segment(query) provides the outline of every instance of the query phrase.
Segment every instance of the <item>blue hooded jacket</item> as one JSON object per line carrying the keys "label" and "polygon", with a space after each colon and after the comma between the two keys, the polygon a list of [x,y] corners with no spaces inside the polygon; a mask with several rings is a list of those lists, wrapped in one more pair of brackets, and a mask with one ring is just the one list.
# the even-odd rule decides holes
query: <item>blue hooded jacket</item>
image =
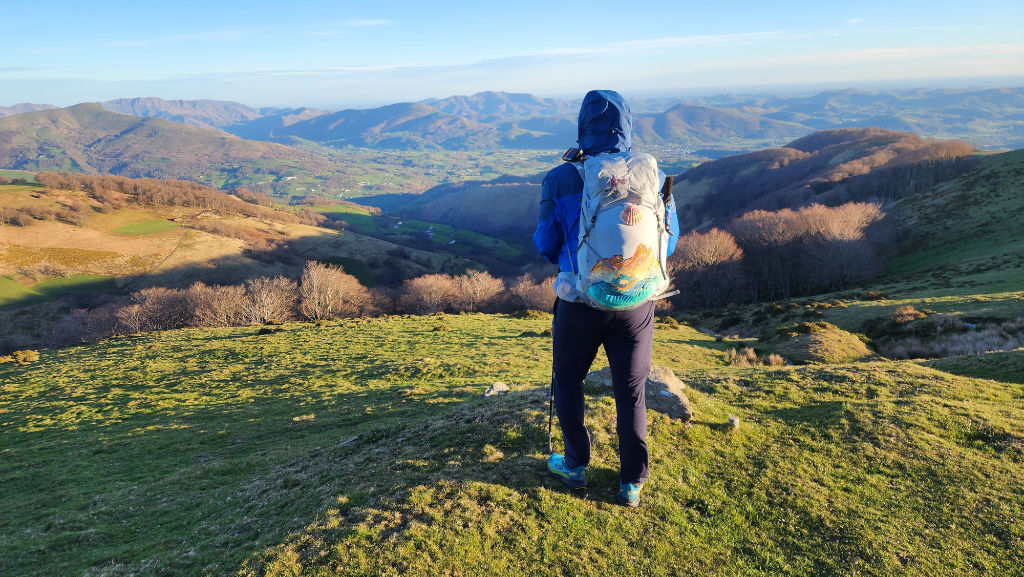
{"label": "blue hooded jacket", "polygon": [[[538,223],[533,239],[536,249],[551,262],[558,264],[561,272],[574,272],[579,225],[579,218],[583,187],[583,181],[574,165],[566,162],[548,172],[543,181]],[[624,100],[617,92],[608,90],[595,90],[587,93],[580,110],[578,120],[578,145],[586,158],[600,154],[630,151],[631,145],[632,116]],[[666,219],[670,234],[667,247],[667,254],[673,254],[678,238],[679,227],[674,200],[666,204]]]}

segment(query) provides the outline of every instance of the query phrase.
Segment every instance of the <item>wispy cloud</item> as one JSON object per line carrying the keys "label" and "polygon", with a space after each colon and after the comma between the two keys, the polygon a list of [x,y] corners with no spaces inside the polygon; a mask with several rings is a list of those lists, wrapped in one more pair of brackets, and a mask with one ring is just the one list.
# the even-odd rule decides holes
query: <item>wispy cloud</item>
{"label": "wispy cloud", "polygon": [[393,21],[382,19],[356,19],[345,22],[346,26],[360,27],[375,26],[385,26],[393,24]]}
{"label": "wispy cloud", "polygon": [[234,40],[266,32],[264,29],[225,29],[221,30],[172,34],[149,39],[117,39],[104,42],[107,47],[136,47],[177,44],[195,42]]}
{"label": "wispy cloud", "polygon": [[853,25],[861,23],[865,21],[863,18],[851,18],[846,20],[846,23],[849,24]]}
{"label": "wispy cloud", "polygon": [[713,35],[678,36],[618,42],[609,44],[585,47],[556,48],[524,53],[519,56],[524,57],[579,55],[596,55],[638,53],[669,50],[688,47],[703,46],[724,46],[745,45],[759,41],[768,40],[784,39],[788,37],[787,33],[780,31],[766,31],[760,32]]}
{"label": "wispy cloud", "polygon": [[618,51],[623,49],[640,51],[651,50],[662,50],[693,46],[718,46],[747,44],[761,40],[770,40],[784,38],[786,33],[779,31],[713,35],[704,35],[660,38],[621,42],[609,45],[610,49]]}

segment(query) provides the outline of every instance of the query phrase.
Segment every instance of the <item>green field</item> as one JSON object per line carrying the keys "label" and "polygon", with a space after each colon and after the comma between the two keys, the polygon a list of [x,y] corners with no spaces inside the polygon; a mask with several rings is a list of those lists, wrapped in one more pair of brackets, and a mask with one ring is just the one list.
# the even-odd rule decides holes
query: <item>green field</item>
{"label": "green field", "polygon": [[0,169],[0,177],[10,179],[23,179],[30,183],[35,182],[35,174],[37,173],[27,171]]}
{"label": "green field", "polygon": [[57,298],[63,294],[69,293],[95,291],[112,291],[118,289],[114,277],[98,275],[77,274],[67,277],[48,280],[31,286],[27,286],[17,282],[8,276],[0,276],[0,307],[11,305],[22,305]]}
{"label": "green field", "polygon": [[111,232],[123,235],[132,236],[138,236],[158,233],[178,229],[180,225],[167,219],[154,219],[122,226],[111,229]]}
{"label": "green field", "polygon": [[[669,366],[686,381],[696,416],[690,427],[649,411],[652,475],[638,510],[614,504],[617,465],[613,402],[606,391],[588,388],[588,422],[594,442],[589,489],[570,493],[544,473],[550,340],[533,335],[550,325],[547,314],[533,320],[474,314],[380,319],[149,334],[43,353],[38,363],[0,365],[0,507],[0,573],[7,575],[863,575],[1016,575],[1024,560],[1024,400],[1017,379],[999,380],[1002,370],[1020,376],[1024,351],[994,356],[988,373],[986,356],[945,371],[909,361],[773,368],[724,367],[724,351],[732,345],[687,328],[658,328],[654,362]],[[479,393],[499,379],[512,387],[506,396],[484,399]],[[735,433],[724,424],[731,414],[742,420]]]}
{"label": "green field", "polygon": [[334,219],[346,222],[353,231],[384,240],[423,249],[450,253],[468,258],[478,257],[482,254],[505,261],[516,261],[528,255],[526,247],[467,229],[458,229],[450,225],[433,223],[416,219],[402,218],[387,215],[375,216],[364,209],[347,205],[335,205],[324,207],[316,207],[317,211]]}

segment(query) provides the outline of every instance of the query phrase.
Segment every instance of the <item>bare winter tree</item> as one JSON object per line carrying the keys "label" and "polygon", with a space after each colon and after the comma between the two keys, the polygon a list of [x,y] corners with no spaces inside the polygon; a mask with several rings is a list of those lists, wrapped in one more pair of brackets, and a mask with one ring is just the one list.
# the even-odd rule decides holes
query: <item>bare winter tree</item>
{"label": "bare winter tree", "polygon": [[186,300],[192,315],[192,324],[196,326],[215,327],[236,326],[243,322],[246,305],[246,296],[245,287],[241,285],[219,286],[207,285],[201,282],[196,282],[186,290]]}
{"label": "bare winter tree", "polygon": [[793,210],[785,209],[775,212],[757,210],[751,211],[732,221],[731,228],[736,239],[745,256],[744,265],[750,291],[750,296],[752,301],[790,298],[792,291],[792,275],[795,258],[795,242],[800,234],[799,222]]}
{"label": "bare winter tree", "polygon": [[245,320],[252,324],[263,324],[269,321],[281,321],[290,320],[294,317],[296,300],[298,296],[296,282],[283,276],[276,277],[261,277],[246,281],[245,286],[246,297],[244,315]]}
{"label": "bare winter tree", "polygon": [[851,283],[871,277],[877,268],[873,248],[866,235],[867,228],[885,215],[875,203],[849,203],[838,207],[827,207],[816,204],[802,209],[797,213],[801,234],[801,241],[798,270],[793,281],[802,293],[808,293],[840,289]]}
{"label": "bare winter tree", "polygon": [[300,312],[307,319],[315,320],[338,317],[352,317],[360,315],[370,307],[373,299],[369,291],[353,276],[348,274],[340,267],[334,267],[313,261],[308,261],[302,275],[299,288]]}
{"label": "bare winter tree", "polygon": [[552,288],[554,280],[552,276],[537,283],[533,274],[527,273],[516,278],[509,284],[508,297],[508,306],[513,310],[531,310],[550,311],[555,298],[555,294]]}
{"label": "bare winter tree", "polygon": [[131,305],[122,308],[124,315],[119,310],[118,317],[133,332],[163,330],[169,330],[184,327],[189,323],[191,314],[183,291],[161,287],[150,287],[131,294],[131,302],[139,309],[131,309]]}
{"label": "bare winter tree", "polygon": [[681,293],[675,300],[676,304],[683,307],[711,308],[733,302],[742,296],[744,280],[742,266],[743,253],[732,235],[720,229],[713,229],[705,233],[694,231],[680,238],[670,264],[675,284]]}
{"label": "bare winter tree", "polygon": [[442,274],[429,274],[405,281],[402,286],[402,293],[398,300],[398,305],[403,311],[419,314],[428,314],[450,310],[457,299],[458,291],[455,281],[451,276]]}
{"label": "bare winter tree", "polygon": [[454,279],[457,292],[454,304],[459,311],[479,311],[486,310],[505,290],[504,282],[486,272],[471,270],[464,275],[460,275]]}

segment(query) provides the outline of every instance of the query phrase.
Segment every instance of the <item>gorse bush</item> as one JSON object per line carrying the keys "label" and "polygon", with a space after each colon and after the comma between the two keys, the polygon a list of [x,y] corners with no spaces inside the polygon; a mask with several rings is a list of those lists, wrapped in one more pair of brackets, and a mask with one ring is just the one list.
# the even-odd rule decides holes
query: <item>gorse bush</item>
{"label": "gorse bush", "polygon": [[745,367],[768,366],[781,366],[785,364],[785,360],[780,355],[773,353],[759,356],[754,348],[742,346],[741,347],[728,350],[726,353],[726,360],[729,365]]}
{"label": "gorse bush", "polygon": [[900,324],[904,324],[914,320],[926,318],[926,314],[917,310],[913,305],[903,305],[895,309],[893,313],[893,320]]}

